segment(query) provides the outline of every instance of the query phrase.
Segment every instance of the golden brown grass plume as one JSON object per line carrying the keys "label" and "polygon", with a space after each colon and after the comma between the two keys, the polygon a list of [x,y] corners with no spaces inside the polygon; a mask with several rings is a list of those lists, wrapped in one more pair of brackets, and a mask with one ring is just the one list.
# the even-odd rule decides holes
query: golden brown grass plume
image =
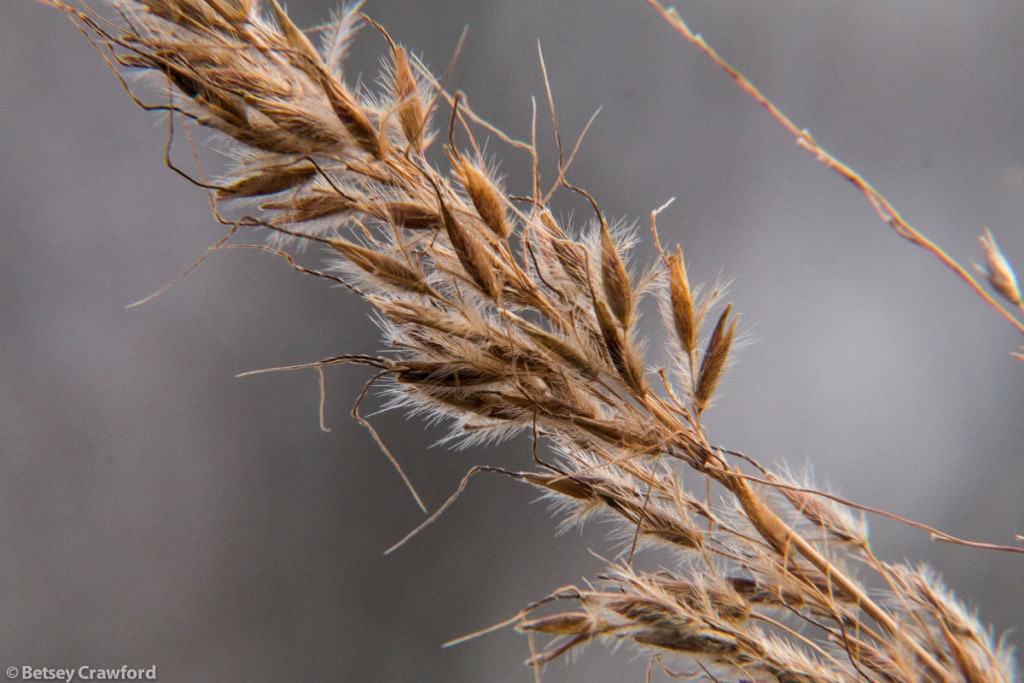
{"label": "golden brown grass plume", "polygon": [[[570,524],[598,517],[616,523],[625,542],[602,575],[578,586],[557,587],[506,622],[538,641],[527,661],[536,668],[590,641],[632,644],[655,665],[683,677],[727,681],[1012,681],[1015,675],[1011,655],[926,569],[882,560],[871,552],[864,522],[849,506],[715,444],[702,422],[736,349],[737,317],[716,290],[692,286],[681,249],[659,251],[662,261],[642,275],[628,267],[629,235],[611,225],[590,195],[568,183],[559,167],[560,191],[580,193],[593,206],[593,219],[580,231],[558,221],[549,207],[552,192],[533,178],[531,193],[512,196],[484,158],[476,141],[481,132],[537,157],[537,150],[491,129],[378,25],[388,44],[387,65],[376,91],[354,87],[345,78],[344,57],[353,33],[368,21],[355,5],[313,39],[296,26],[277,0],[129,0],[119,3],[113,20],[49,0],[93,39],[116,73],[147,76],[151,89],[125,84],[140,105],[218,132],[231,142],[233,170],[214,181],[204,181],[229,232],[256,229],[270,233],[269,249],[306,273],[342,283],[370,304],[388,349],[379,356],[338,355],[307,367],[354,363],[372,366],[393,407],[447,420],[451,440],[478,443],[525,433],[534,439],[534,452],[517,467],[479,467],[535,487],[555,503]],[[652,367],[637,339],[637,310],[651,297],[659,302],[676,367]],[[991,235],[985,236],[985,276],[1000,295],[1019,306],[1017,282]],[[668,550],[676,559],[670,569],[642,570],[633,562],[638,552],[651,546]],[[302,245],[320,246],[326,256],[322,269],[299,266],[288,251]]]}

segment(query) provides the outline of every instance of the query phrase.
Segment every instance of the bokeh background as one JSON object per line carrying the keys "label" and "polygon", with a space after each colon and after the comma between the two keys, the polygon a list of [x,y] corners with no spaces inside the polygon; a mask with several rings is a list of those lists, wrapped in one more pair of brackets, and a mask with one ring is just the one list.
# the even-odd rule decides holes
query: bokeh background
{"label": "bokeh background", "polygon": [[[161,165],[166,126],[135,108],[83,38],[57,12],[27,0],[5,1],[0,17],[0,665],[159,667],[161,681],[529,681],[527,640],[507,629],[449,650],[440,643],[510,616],[529,601],[598,571],[607,546],[600,527],[555,539],[556,523],[531,491],[513,482],[480,477],[442,520],[391,557],[381,552],[422,519],[397,477],[347,411],[368,373],[354,368],[328,373],[327,434],[317,429],[317,379],[309,372],[235,379],[243,371],[379,349],[378,336],[355,298],[253,252],[221,252],[164,296],[136,310],[123,308],[176,275],[220,235],[201,193]],[[572,172],[611,216],[640,219],[673,195],[679,199],[660,221],[663,241],[683,244],[696,279],[727,278],[750,343],[709,419],[715,440],[772,462],[807,465],[842,494],[971,538],[1007,543],[1024,530],[1024,365],[1007,356],[1023,339],[938,263],[889,232],[855,189],[819,165],[720,71],[678,37],[640,0],[500,2],[371,0],[364,9],[441,72],[467,25],[468,38],[451,80],[490,121],[519,137],[528,137],[532,97],[544,98],[536,45],[542,45],[565,134],[573,138],[594,110],[603,107]],[[1024,265],[1024,4],[1014,0],[967,4],[951,0],[718,2],[682,2],[685,18],[799,124],[883,191],[909,220],[962,261],[981,258],[976,236],[990,225],[1009,256]],[[1000,632],[1024,625],[1024,559],[933,543],[925,534],[874,519],[873,544],[881,557],[931,563]],[[452,453],[431,445],[440,433],[394,413],[374,421],[431,506],[441,503],[473,463],[524,466],[530,456],[525,442]],[[629,653],[590,648],[571,666],[558,662],[544,672],[548,681],[644,680],[645,666]],[[371,81],[384,42],[368,29],[353,48],[353,72]],[[513,191],[529,188],[527,165],[491,141]],[[322,0],[292,0],[290,10],[307,27],[328,18],[332,5]],[[550,179],[553,147],[547,118],[539,125]],[[660,349],[658,321],[646,316],[651,348]],[[645,242],[635,262],[654,256]]]}

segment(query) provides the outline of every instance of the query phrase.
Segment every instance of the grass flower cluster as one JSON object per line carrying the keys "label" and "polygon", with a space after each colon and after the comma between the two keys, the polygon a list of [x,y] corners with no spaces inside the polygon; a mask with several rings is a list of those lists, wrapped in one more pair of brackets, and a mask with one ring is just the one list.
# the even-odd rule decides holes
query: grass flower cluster
{"label": "grass flower cluster", "polygon": [[[447,423],[453,443],[484,443],[526,433],[535,447],[519,468],[480,466],[541,490],[571,525],[595,518],[612,521],[620,531],[617,559],[590,582],[555,589],[504,623],[530,635],[530,664],[537,668],[592,640],[631,644],[672,675],[727,681],[1014,681],[1013,657],[928,569],[881,560],[871,552],[863,520],[841,501],[820,494],[785,472],[771,472],[746,455],[717,446],[702,422],[737,346],[737,317],[717,288],[692,284],[682,249],[658,246],[659,260],[645,269],[630,267],[629,250],[636,236],[608,221],[594,198],[565,179],[573,151],[561,148],[557,184],[543,188],[537,172],[525,193],[512,195],[482,153],[481,135],[525,151],[539,164],[535,143],[512,140],[476,116],[459,94],[452,94],[406,49],[352,6],[314,37],[296,26],[277,0],[129,0],[117,3],[114,20],[49,0],[90,36],[140,106],[216,131],[228,141],[234,167],[220,179],[200,181],[211,193],[229,238],[241,230],[265,230],[272,239],[264,246],[303,272],[344,285],[370,305],[388,348],[382,355],[338,355],[306,367],[359,363],[377,370],[369,386],[386,392],[392,407]],[[385,68],[374,89],[353,86],[345,74],[345,55],[358,28],[381,31],[388,46]],[[651,367],[637,334],[638,311],[645,300],[655,301],[674,351],[672,367]],[[592,206],[592,218],[579,230],[560,221],[549,207],[554,192],[578,193]],[[1012,274],[989,237],[985,273],[1001,294],[1020,300]],[[643,571],[633,559],[645,548],[665,549],[676,558],[670,569]],[[319,269],[298,264],[294,255],[303,245],[321,248],[326,256]],[[454,498],[427,519],[432,523]]]}

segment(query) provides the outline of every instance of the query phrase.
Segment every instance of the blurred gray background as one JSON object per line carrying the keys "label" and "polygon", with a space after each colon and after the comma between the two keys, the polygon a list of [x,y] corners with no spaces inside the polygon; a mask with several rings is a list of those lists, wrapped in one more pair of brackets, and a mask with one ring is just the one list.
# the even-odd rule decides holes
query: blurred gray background
{"label": "blurred gray background", "polygon": [[[440,643],[510,616],[529,601],[601,569],[587,549],[608,553],[601,527],[555,539],[555,522],[532,492],[513,482],[480,477],[442,520],[391,557],[381,552],[422,519],[391,468],[347,412],[368,373],[352,367],[327,373],[327,434],[317,428],[317,381],[311,372],[235,379],[237,372],[380,348],[375,331],[355,298],[253,252],[223,252],[162,297],[137,310],[123,308],[176,275],[220,235],[202,194],[161,165],[166,126],[135,108],[83,38],[55,11],[26,0],[6,1],[0,11],[0,480],[0,665],[157,667],[164,681],[529,681],[527,640],[507,629],[449,650]],[[714,440],[773,462],[807,465],[842,494],[971,538],[1007,543],[1024,530],[1024,365],[1007,356],[1024,340],[934,260],[893,235],[854,188],[813,161],[775,122],[640,0],[422,3],[371,0],[364,9],[441,72],[466,24],[471,30],[450,85],[466,90],[475,109],[515,136],[528,137],[532,96],[544,97],[535,46],[542,44],[566,136],[575,136],[595,109],[603,107],[571,174],[613,216],[640,219],[673,195],[679,200],[659,221],[664,242],[683,244],[695,279],[732,278],[731,297],[751,338],[709,418]],[[796,121],[883,191],[909,220],[962,261],[981,258],[976,236],[990,225],[1009,256],[1024,265],[1024,3],[1003,1],[704,2],[681,3],[686,19]],[[931,563],[999,631],[1024,644],[1024,559],[934,543],[924,534],[873,518],[873,544],[881,557]],[[527,465],[527,444],[452,453],[429,446],[441,433],[387,413],[374,421],[432,507],[442,502],[471,464]],[[645,666],[630,654],[591,647],[571,667],[559,661],[545,671],[546,681],[644,680]],[[353,68],[372,80],[384,42],[368,29],[354,45]],[[331,2],[292,0],[289,8],[306,27],[329,18]],[[513,191],[528,190],[527,167],[492,140]],[[554,148],[544,117],[540,119],[549,177]],[[646,232],[636,263],[653,258]],[[648,314],[652,350],[661,329]]]}

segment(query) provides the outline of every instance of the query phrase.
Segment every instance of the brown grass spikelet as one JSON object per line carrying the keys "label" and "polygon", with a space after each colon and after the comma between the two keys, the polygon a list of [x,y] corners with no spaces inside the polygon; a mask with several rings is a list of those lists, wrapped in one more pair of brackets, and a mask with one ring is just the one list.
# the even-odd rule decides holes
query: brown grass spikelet
{"label": "brown grass spikelet", "polygon": [[578,288],[589,289],[589,277],[587,269],[587,253],[584,246],[574,241],[563,239],[553,239],[551,244],[560,265],[565,273]]}
{"label": "brown grass spikelet", "polygon": [[439,190],[435,184],[435,190],[445,230],[458,258],[469,277],[492,299],[496,300],[499,295],[499,286],[496,274],[496,264],[490,257],[485,247],[477,236],[454,218]]}
{"label": "brown grass spikelet", "polygon": [[676,335],[684,352],[691,355],[696,349],[697,333],[700,323],[695,314],[693,296],[686,270],[682,249],[678,248],[676,253],[669,255],[667,260],[673,321],[675,326]]}
{"label": "brown grass spikelet", "polygon": [[262,210],[280,212],[280,220],[286,223],[302,223],[349,212],[354,208],[355,204],[352,199],[341,194],[330,188],[322,187],[313,187],[306,192],[295,197],[267,202],[260,204]]}
{"label": "brown grass spikelet", "polygon": [[402,289],[423,294],[431,292],[423,274],[401,261],[379,251],[365,247],[337,238],[328,238],[329,245],[344,257],[370,274],[377,276]]}
{"label": "brown grass spikelet", "polygon": [[374,157],[380,157],[382,149],[379,133],[368,116],[343,85],[324,71],[318,74],[319,83],[325,94],[332,110],[345,127],[352,135],[360,147]]}
{"label": "brown grass spikelet", "polygon": [[518,318],[513,320],[514,324],[531,337],[541,348],[545,349],[588,377],[593,377],[598,374],[598,370],[582,350],[578,349],[571,341],[565,340],[524,320]]}
{"label": "brown grass spikelet", "polygon": [[334,126],[331,122],[314,115],[303,108],[287,102],[252,97],[247,99],[247,103],[264,115],[292,139],[303,143],[296,146],[295,150],[310,151],[323,147],[338,145],[344,138],[344,130],[339,126]]}
{"label": "brown grass spikelet", "polygon": [[545,208],[536,213],[539,219],[541,225],[550,238],[564,238],[565,234],[561,227],[557,222],[549,209]]}
{"label": "brown grass spikelet", "polygon": [[316,173],[315,166],[307,161],[277,163],[272,162],[257,166],[252,173],[244,174],[217,188],[216,195],[218,199],[240,198],[274,194],[293,188],[313,178]]}
{"label": "brown grass spikelet", "polygon": [[398,117],[405,136],[414,151],[422,152],[424,148],[424,128],[426,121],[424,105],[404,47],[400,46],[395,46],[392,51],[392,57],[395,73],[395,97],[398,104]]}
{"label": "brown grass spikelet", "polygon": [[315,77],[320,75],[323,62],[320,55],[302,30],[301,31],[277,0],[267,0],[277,24],[280,29],[287,44],[291,48],[284,53],[294,65],[308,74]]}
{"label": "brown grass spikelet", "polygon": [[396,43],[386,29],[372,19],[364,16],[363,19],[374,26],[382,35],[389,45],[391,62],[389,84],[400,129],[410,151],[420,153],[424,151],[426,142],[425,135],[428,122],[427,111],[418,82],[413,70],[407,48]]}
{"label": "brown grass spikelet", "polygon": [[454,161],[462,179],[463,185],[474,206],[486,225],[499,237],[504,238],[509,236],[511,230],[502,201],[503,194],[498,184],[494,182],[479,168],[465,157],[459,156]]}
{"label": "brown grass spikelet", "polygon": [[404,201],[396,199],[380,199],[362,203],[361,208],[366,214],[397,227],[414,230],[436,230],[444,227],[444,219],[434,206],[425,205],[421,203]]}
{"label": "brown grass spikelet", "polygon": [[517,625],[518,629],[525,632],[533,632],[560,636],[588,634],[594,630],[594,622],[586,612],[566,612],[558,614],[523,621]]}
{"label": "brown grass spikelet", "polygon": [[728,304],[722,312],[705,348],[697,379],[694,400],[695,404],[699,411],[705,410],[709,404],[716,390],[721,379],[728,360],[738,320],[735,316],[730,320],[732,305]]}
{"label": "brown grass spikelet", "polygon": [[600,230],[601,254],[600,262],[602,288],[607,302],[624,330],[631,328],[633,311],[635,303],[631,283],[620,253],[614,242],[610,229],[602,216]]}
{"label": "brown grass spikelet", "polygon": [[625,337],[619,324],[621,320],[617,320],[613,317],[608,305],[592,288],[593,305],[594,311],[604,344],[605,348],[614,368],[626,384],[638,395],[646,394],[647,386],[643,374],[643,369],[633,347]]}

